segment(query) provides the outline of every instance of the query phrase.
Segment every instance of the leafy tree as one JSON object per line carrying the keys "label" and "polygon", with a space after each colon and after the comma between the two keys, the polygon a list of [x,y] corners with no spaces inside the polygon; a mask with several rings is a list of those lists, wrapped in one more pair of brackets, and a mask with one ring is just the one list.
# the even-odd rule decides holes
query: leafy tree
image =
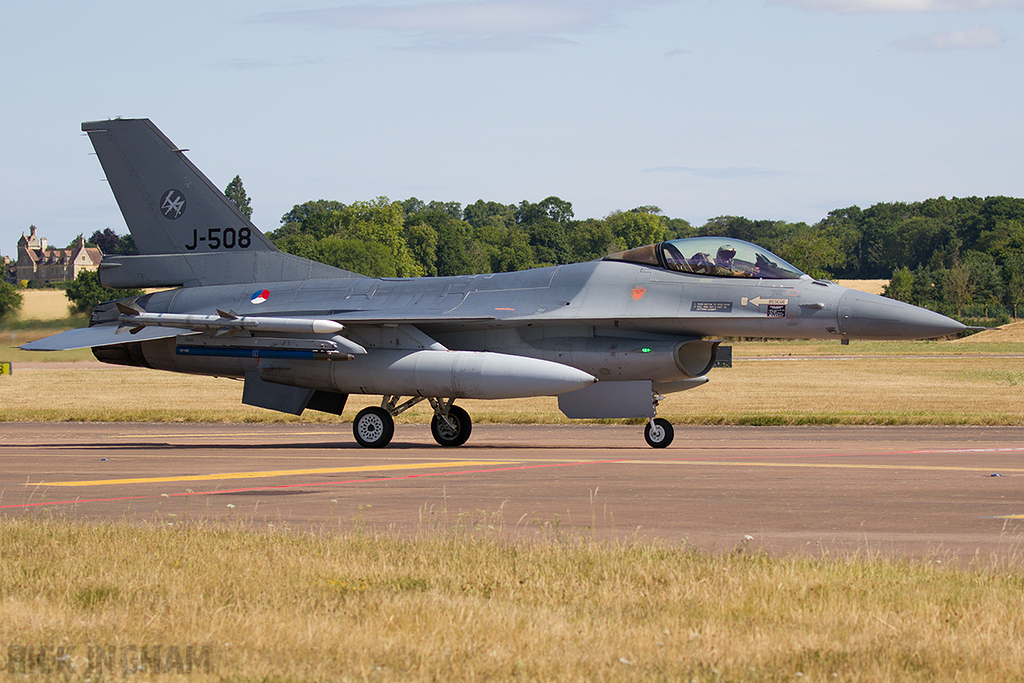
{"label": "leafy tree", "polygon": [[330,200],[315,200],[296,205],[281,218],[282,227],[266,235],[274,241],[286,236],[296,234],[308,234],[317,239],[336,234],[338,229],[341,213],[346,207],[343,203]]}
{"label": "leafy tree", "polygon": [[319,256],[318,246],[319,242],[314,236],[307,234],[300,234],[296,233],[279,238],[275,242],[275,246],[282,251],[307,259],[314,260],[318,260]]}
{"label": "leafy tree", "polygon": [[1024,252],[1016,252],[1006,257],[1004,268],[1004,276],[1003,299],[1005,304],[1012,312],[1014,319],[1019,317],[1019,308],[1024,302]]}
{"label": "leafy tree", "polygon": [[568,235],[568,241],[573,260],[577,262],[588,261],[602,258],[611,252],[623,251],[625,248],[615,238],[608,220],[588,219],[574,223]]}
{"label": "leafy tree", "polygon": [[528,269],[534,267],[534,255],[526,233],[516,226],[512,226],[507,231],[491,258],[491,268],[493,272],[510,272]]}
{"label": "leafy tree", "polygon": [[102,232],[98,230],[94,232],[87,242],[87,243],[99,248],[103,254],[115,254],[121,238],[115,231],[108,227]]}
{"label": "leafy tree", "polygon": [[463,219],[476,229],[487,227],[498,228],[504,231],[516,223],[516,205],[505,205],[494,202],[486,202],[481,199],[472,204],[465,207],[463,213]]}
{"label": "leafy tree", "polygon": [[783,259],[793,264],[816,279],[827,279],[831,277],[831,272],[844,262],[838,238],[801,223],[791,225],[789,234],[775,250]]}
{"label": "leafy tree", "polygon": [[428,223],[423,222],[405,226],[405,239],[413,258],[417,261],[426,276],[437,276],[437,251],[439,235],[436,229]]}
{"label": "leafy tree", "polygon": [[253,211],[250,200],[246,193],[240,176],[236,175],[230,182],[226,188],[224,194],[238,209],[247,219],[251,217]]}
{"label": "leafy tree", "polygon": [[21,308],[23,301],[22,295],[18,292],[14,286],[6,282],[0,281],[0,320],[2,320],[9,314],[14,314]]}
{"label": "leafy tree", "polygon": [[1011,220],[999,219],[992,229],[983,231],[976,243],[976,249],[992,255],[998,262],[1004,262],[1012,253],[1024,253],[1024,220]]}
{"label": "leafy tree", "polygon": [[537,261],[541,264],[567,264],[571,259],[567,238],[567,227],[573,217],[572,204],[553,195],[536,204],[523,200],[517,208],[515,215],[516,223],[524,229],[527,233]]}
{"label": "leafy tree", "polygon": [[356,202],[339,211],[338,236],[344,239],[354,239],[382,244],[390,251],[393,257],[397,276],[402,277],[418,276],[423,274],[423,270],[413,257],[404,238],[404,213],[400,202],[392,202],[386,197],[379,197],[375,200],[366,202]]}
{"label": "leafy tree", "polygon": [[950,242],[952,235],[952,227],[939,219],[923,216],[914,216],[903,221],[895,226],[893,252],[889,259],[893,265],[908,266],[915,267],[920,264],[927,263],[935,252]]}
{"label": "leafy tree", "polygon": [[840,251],[843,255],[844,262],[839,271],[847,275],[854,275],[859,274],[861,266],[859,247],[862,235],[859,225],[862,212],[860,208],[856,206],[831,211],[824,219],[813,227],[839,239]]}
{"label": "leafy tree", "polygon": [[935,271],[931,268],[927,266],[919,266],[914,272],[914,276],[912,286],[912,297],[909,303],[934,309],[937,305],[941,294],[941,290],[937,283],[937,276]]}
{"label": "leafy tree", "polygon": [[914,275],[906,266],[893,272],[892,277],[887,285],[883,289],[883,295],[890,298],[909,303],[911,303],[913,298],[914,284]]}
{"label": "leafy tree", "polygon": [[441,223],[438,230],[436,270],[438,276],[446,276],[470,274],[474,273],[473,262],[468,247],[471,241],[469,224],[462,221],[446,220]]}
{"label": "leafy tree", "polygon": [[970,273],[975,288],[969,301],[979,304],[997,304],[1002,296],[1002,270],[996,263],[994,258],[989,254],[971,250],[964,256],[964,264]]}
{"label": "leafy tree", "polygon": [[93,271],[81,271],[73,282],[69,283],[65,292],[68,299],[74,306],[75,310],[81,313],[89,313],[101,302],[141,295],[145,292],[140,289],[112,289],[104,287],[100,284],[97,272]]}
{"label": "leafy tree", "polygon": [[663,241],[665,230],[663,223],[658,215],[647,210],[654,207],[642,207],[626,212],[617,212],[610,215],[605,219],[612,233],[622,249],[629,249]]}
{"label": "leafy tree", "polygon": [[135,255],[140,254],[131,234],[126,234],[120,237],[113,254],[120,255]]}
{"label": "leafy tree", "polygon": [[337,237],[327,237],[317,242],[317,260],[323,263],[371,277],[396,277],[396,268],[393,254],[384,244],[356,239],[341,239]]}
{"label": "leafy tree", "polygon": [[665,240],[693,237],[697,234],[696,230],[687,220],[679,218],[670,218],[663,216],[661,218],[665,228]]}
{"label": "leafy tree", "polygon": [[947,299],[956,311],[958,316],[962,316],[964,307],[971,302],[976,287],[976,283],[969,268],[963,264],[959,264],[943,272],[943,289]]}

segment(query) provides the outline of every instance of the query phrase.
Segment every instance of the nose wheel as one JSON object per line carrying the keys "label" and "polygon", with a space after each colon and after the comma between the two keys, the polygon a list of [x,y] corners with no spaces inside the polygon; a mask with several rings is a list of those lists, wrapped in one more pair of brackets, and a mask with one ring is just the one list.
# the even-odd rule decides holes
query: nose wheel
{"label": "nose wheel", "polygon": [[647,442],[652,448],[665,448],[671,443],[674,437],[674,430],[671,424],[667,420],[660,418],[651,418],[645,428],[644,435]]}

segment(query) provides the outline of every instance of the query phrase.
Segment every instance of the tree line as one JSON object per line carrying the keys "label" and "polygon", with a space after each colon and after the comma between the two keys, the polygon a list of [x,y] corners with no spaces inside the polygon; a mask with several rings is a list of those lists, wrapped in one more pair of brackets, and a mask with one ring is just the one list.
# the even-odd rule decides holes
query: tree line
{"label": "tree line", "polygon": [[[603,218],[576,219],[571,202],[554,196],[535,202],[503,203],[481,200],[463,207],[459,202],[423,201],[415,197],[395,202],[385,197],[349,203],[321,199],[295,205],[268,236],[280,250],[373,277],[440,276],[511,271],[597,259],[619,251],[674,238],[717,236],[746,240],[768,249],[815,278],[887,279],[885,295],[964,319],[1006,320],[1018,317],[1024,298],[1024,199],[1001,196],[929,199],[921,202],[882,202],[865,209],[854,206],[834,210],[818,223],[759,220],[736,216],[718,216],[699,226],[666,215],[655,205],[614,212]],[[130,235],[121,236],[109,229],[95,232],[87,242],[109,254],[137,253]],[[239,177],[235,177],[225,192],[247,217],[253,211]]]}
{"label": "tree line", "polygon": [[268,235],[284,251],[368,275],[390,277],[501,272],[596,259],[615,252],[668,239],[702,236],[720,236],[745,240],[767,248],[815,278],[890,279],[885,295],[963,318],[1016,319],[1024,299],[1024,199],[999,196],[878,203],[864,210],[856,206],[835,210],[815,224],[725,216],[714,217],[701,226],[667,216],[655,205],[614,212],[602,219],[575,219],[571,203],[558,197],[510,205],[481,200],[464,207],[456,202],[378,199],[348,204],[320,199],[297,205],[281,218],[281,227]]}

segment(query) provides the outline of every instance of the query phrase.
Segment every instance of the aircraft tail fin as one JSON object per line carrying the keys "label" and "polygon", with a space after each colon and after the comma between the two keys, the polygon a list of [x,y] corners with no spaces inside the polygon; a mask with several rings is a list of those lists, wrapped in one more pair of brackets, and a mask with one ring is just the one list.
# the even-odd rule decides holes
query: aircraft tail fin
{"label": "aircraft tail fin", "polygon": [[116,119],[82,123],[82,130],[88,134],[130,231],[142,255],[274,251],[278,250],[197,167],[148,119]]}
{"label": "aircraft tail fin", "polygon": [[106,257],[100,267],[100,282],[111,288],[194,286],[363,276],[279,251],[197,167],[149,119],[118,119],[83,123],[82,128],[90,138],[140,255]]}

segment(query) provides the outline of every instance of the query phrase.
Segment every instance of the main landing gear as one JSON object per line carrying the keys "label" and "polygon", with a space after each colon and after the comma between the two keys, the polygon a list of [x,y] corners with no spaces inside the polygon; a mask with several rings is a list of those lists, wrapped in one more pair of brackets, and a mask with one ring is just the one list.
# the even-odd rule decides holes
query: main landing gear
{"label": "main landing gear", "polygon": [[361,446],[369,448],[383,448],[389,444],[394,434],[394,416],[400,414],[424,400],[429,401],[434,413],[431,423],[431,432],[436,442],[444,447],[455,447],[463,445],[468,439],[472,430],[472,423],[469,414],[462,408],[454,405],[454,398],[449,399],[426,397],[414,397],[399,405],[400,396],[384,396],[380,407],[372,406],[364,409],[357,414],[353,422],[353,431],[355,439]]}

